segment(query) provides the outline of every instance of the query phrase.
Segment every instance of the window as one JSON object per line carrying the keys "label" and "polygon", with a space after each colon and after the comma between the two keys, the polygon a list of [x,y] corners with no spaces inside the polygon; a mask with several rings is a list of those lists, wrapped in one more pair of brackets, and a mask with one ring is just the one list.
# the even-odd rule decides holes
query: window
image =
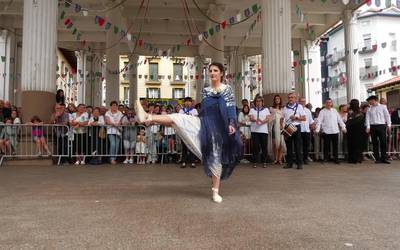
{"label": "window", "polygon": [[124,101],[127,100],[129,100],[129,87],[124,87],[123,90],[124,97]]}
{"label": "window", "polygon": [[174,63],[173,66],[174,81],[183,81],[183,66],[182,64]]}
{"label": "window", "polygon": [[174,88],[173,90],[172,97],[175,98],[184,98],[185,92],[183,88]]}
{"label": "window", "polygon": [[123,79],[127,81],[129,80],[129,79],[128,73],[129,75],[128,71],[129,72],[128,68],[129,70],[128,66],[128,62],[124,62],[124,68],[123,68],[124,70]]}
{"label": "window", "polygon": [[366,58],[364,59],[365,67],[366,68],[370,68],[372,65],[372,58]]}
{"label": "window", "polygon": [[394,76],[398,75],[397,72],[398,72],[397,69],[397,58],[392,58],[390,59],[390,63],[392,70],[392,75],[396,75]]}
{"label": "window", "polygon": [[397,46],[396,33],[389,33],[389,39],[391,47],[392,52],[393,51],[397,51]]}
{"label": "window", "polygon": [[149,66],[149,77],[151,81],[158,81],[158,63],[150,63]]}
{"label": "window", "polygon": [[160,98],[160,89],[158,88],[148,88],[147,91],[147,98]]}
{"label": "window", "polygon": [[364,34],[363,37],[364,43],[364,47],[371,48],[372,46],[371,38],[371,34]]}

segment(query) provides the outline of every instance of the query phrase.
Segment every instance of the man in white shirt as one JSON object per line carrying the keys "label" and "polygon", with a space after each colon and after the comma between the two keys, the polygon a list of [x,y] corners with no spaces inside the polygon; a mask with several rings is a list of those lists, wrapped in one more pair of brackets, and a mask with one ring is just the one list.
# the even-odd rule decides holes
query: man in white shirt
{"label": "man in white shirt", "polygon": [[332,99],[328,98],[325,102],[325,108],[320,111],[317,121],[316,132],[319,133],[322,129],[324,144],[324,160],[325,162],[329,161],[330,157],[330,148],[332,144],[333,159],[336,164],[339,164],[338,153],[339,128],[340,127],[345,134],[346,132],[346,127],[337,110],[333,108],[333,103]]}
{"label": "man in white shirt", "polygon": [[295,93],[290,93],[288,96],[288,104],[284,107],[283,112],[282,127],[286,127],[291,124],[295,126],[297,130],[291,136],[287,136],[285,139],[287,150],[286,160],[287,164],[283,168],[292,168],[294,160],[294,154],[296,155],[296,159],[297,169],[303,169],[302,143],[301,136],[301,122],[306,121],[305,113],[302,105],[297,102],[297,97]]}
{"label": "man in white shirt", "polygon": [[373,146],[373,150],[376,163],[381,163],[390,164],[386,157],[387,157],[387,134],[390,134],[391,130],[391,119],[387,107],[383,105],[378,103],[378,96],[370,96],[367,100],[370,106],[366,114],[366,119],[365,123],[366,127],[366,132],[371,135],[372,142]]}
{"label": "man in white shirt", "polygon": [[[268,109],[263,106],[263,97],[257,96],[254,101],[255,107],[251,109],[249,113],[251,124],[250,131],[251,129],[251,135],[253,154],[253,163],[254,163],[253,167],[256,168],[258,163],[262,163],[264,168],[268,167],[267,166],[267,158],[268,152],[267,148],[268,134],[268,123],[272,118],[270,113]],[[260,148],[261,150],[261,157],[260,154]]]}
{"label": "man in white shirt", "polygon": [[311,110],[309,110],[306,106],[306,101],[305,97],[300,97],[299,102],[303,107],[305,114],[305,116],[306,120],[301,123],[301,133],[303,149],[303,161],[306,166],[308,163],[309,154],[311,137],[311,133],[310,126],[314,124],[314,120],[312,116]]}
{"label": "man in white shirt", "polygon": [[[195,158],[194,154],[190,151],[184,143],[182,140],[182,163],[181,168],[185,168],[186,166],[186,164],[191,164],[191,168],[195,168],[195,164],[194,162]],[[184,104],[183,108],[178,112],[181,114],[191,115],[194,116],[198,116],[198,113],[196,109],[194,108],[193,107],[193,101],[191,97],[186,97],[184,100]]]}

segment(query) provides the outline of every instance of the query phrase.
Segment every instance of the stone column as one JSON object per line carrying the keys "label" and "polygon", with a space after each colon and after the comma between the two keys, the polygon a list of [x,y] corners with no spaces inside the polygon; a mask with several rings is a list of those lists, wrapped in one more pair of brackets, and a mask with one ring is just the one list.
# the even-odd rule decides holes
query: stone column
{"label": "stone column", "polygon": [[[120,83],[119,74],[112,73],[115,71],[119,72],[120,68],[119,62],[120,50],[119,40],[121,35],[119,32],[116,34],[114,33],[114,29],[108,29],[106,36],[106,69],[107,67],[106,74],[106,104],[108,106],[111,101],[115,101],[119,102],[119,87]],[[115,26],[121,27],[121,11],[117,8],[107,13],[107,20]]]}
{"label": "stone column", "polygon": [[345,10],[344,13],[344,21],[343,19],[344,27],[345,38],[346,68],[347,82],[346,86],[347,94],[347,99],[348,103],[351,99],[360,99],[360,82],[359,78],[360,74],[359,72],[358,53],[354,54],[353,51],[358,48],[357,21],[356,14],[351,11],[353,10]]}
{"label": "stone column", "polygon": [[201,95],[203,87],[203,81],[201,78],[203,66],[202,65],[202,61],[200,57],[198,56],[197,55],[194,59],[194,65],[195,69],[194,78],[194,83],[196,87],[195,88],[196,92],[194,96],[196,103],[201,102],[202,100],[202,95]]}
{"label": "stone column", "polygon": [[129,83],[129,106],[131,107],[135,107],[133,106],[135,102],[139,97],[138,96],[138,82],[137,69],[138,65],[137,65],[139,57],[140,56],[134,55],[132,55],[130,59],[128,67],[129,69],[128,73]]}
{"label": "stone column", "polygon": [[[0,54],[2,57],[0,61],[0,99],[7,100],[14,104],[17,104],[17,91],[18,87],[17,80],[17,66],[16,68],[18,58],[17,57],[17,42],[15,34],[6,30],[0,30]],[[14,32],[16,30],[11,28]]]}
{"label": "stone column", "polygon": [[[305,45],[303,40],[299,38],[295,38],[297,39],[292,39],[292,45],[293,55],[294,53],[293,61],[297,63],[296,67],[294,67],[294,73],[295,91],[299,97],[301,96],[305,96],[306,91],[305,86],[305,82],[301,82],[299,79],[302,77],[306,78],[305,75],[305,69],[303,65],[302,66],[301,61],[305,59]],[[296,51],[300,54],[296,55],[295,55],[294,51],[295,52]]]}
{"label": "stone column", "polygon": [[285,94],[292,92],[291,79],[291,0],[262,0],[262,43],[263,55],[262,59],[263,63],[263,95],[268,98],[270,98],[275,94],[281,94],[285,98]]}
{"label": "stone column", "polygon": [[102,82],[103,77],[102,70],[102,66],[103,54],[99,53],[93,55],[94,59],[93,60],[93,70],[95,73],[94,91],[93,94],[93,105],[96,106],[102,106]]}
{"label": "stone column", "polygon": [[84,51],[75,51],[75,55],[77,60],[77,82],[78,86],[77,101],[79,103],[85,103],[85,90],[84,86],[86,85],[85,80],[86,76],[85,67],[85,55]]}
{"label": "stone column", "polygon": [[23,38],[22,61],[22,109],[23,117],[25,121],[29,120],[33,115],[38,115],[43,121],[48,121],[55,102],[56,80],[56,58],[57,36],[57,24],[58,2],[41,0],[34,1],[30,0],[24,0],[23,23]]}
{"label": "stone column", "polygon": [[[241,63],[242,71],[245,77],[244,79],[245,79],[242,84],[242,99],[246,99],[250,100],[251,96],[250,92],[250,88],[248,86],[250,83],[250,70],[249,61],[247,57],[248,56],[243,56],[242,59]],[[246,73],[247,71],[247,75]]]}

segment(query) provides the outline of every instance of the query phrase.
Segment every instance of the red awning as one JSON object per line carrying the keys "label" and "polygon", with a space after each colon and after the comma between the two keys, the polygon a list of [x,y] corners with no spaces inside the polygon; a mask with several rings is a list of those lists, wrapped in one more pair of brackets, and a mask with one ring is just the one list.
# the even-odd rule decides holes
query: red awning
{"label": "red awning", "polygon": [[400,85],[400,76],[398,76],[393,78],[378,84],[370,87],[369,89],[373,91],[379,90],[380,89],[389,87],[397,85]]}

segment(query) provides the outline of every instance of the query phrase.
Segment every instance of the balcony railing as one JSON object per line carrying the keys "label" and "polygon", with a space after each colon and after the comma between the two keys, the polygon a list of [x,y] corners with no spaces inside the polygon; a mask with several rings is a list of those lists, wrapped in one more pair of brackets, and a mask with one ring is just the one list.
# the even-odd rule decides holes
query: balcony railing
{"label": "balcony railing", "polygon": [[364,67],[360,68],[360,79],[365,80],[369,79],[373,79],[377,77],[378,75],[378,66],[372,66],[368,67]]}
{"label": "balcony railing", "polygon": [[370,44],[366,45],[367,44],[363,44],[360,46],[359,53],[360,54],[362,54],[373,53],[377,51],[378,46],[376,41],[375,41]]}

